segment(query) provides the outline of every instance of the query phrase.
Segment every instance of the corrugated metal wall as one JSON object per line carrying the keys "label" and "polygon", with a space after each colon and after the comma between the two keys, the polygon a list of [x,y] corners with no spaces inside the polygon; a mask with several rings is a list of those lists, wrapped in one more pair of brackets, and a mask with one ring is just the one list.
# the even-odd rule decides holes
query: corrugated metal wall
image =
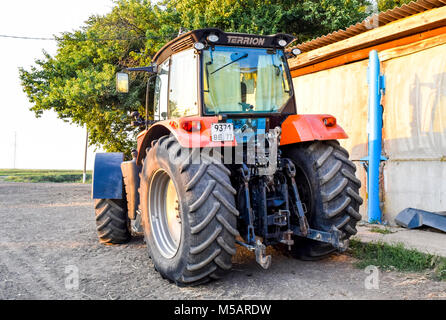
{"label": "corrugated metal wall", "polygon": [[[380,52],[384,72],[386,76],[386,94],[383,101],[384,109],[384,152],[389,158],[383,169],[382,189],[384,218],[392,222],[395,216],[404,208],[411,207],[434,211],[446,211],[446,44],[438,45],[438,40],[435,46],[413,46],[413,51],[409,48],[395,55],[395,49]],[[357,160],[367,155],[367,136],[368,90],[366,78],[368,60],[358,62],[294,78],[294,84],[299,113],[331,113],[338,119],[338,123],[345,129],[350,138],[342,142],[357,165],[357,175],[363,183],[361,195],[366,200],[366,173]],[[361,209],[361,213],[366,219],[366,204]]]}

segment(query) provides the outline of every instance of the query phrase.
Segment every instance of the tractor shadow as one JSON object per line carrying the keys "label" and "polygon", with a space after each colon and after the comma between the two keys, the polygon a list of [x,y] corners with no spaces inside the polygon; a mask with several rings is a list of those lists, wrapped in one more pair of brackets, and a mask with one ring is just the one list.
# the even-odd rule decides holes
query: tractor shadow
{"label": "tractor shadow", "polygon": [[270,268],[265,270],[256,262],[255,253],[237,245],[237,252],[232,260],[233,266],[231,272],[225,277],[218,281],[222,284],[227,283],[242,282],[248,278],[254,282],[265,283],[265,276],[272,275],[278,281],[295,278],[305,274],[305,270],[322,271],[327,268],[333,267],[337,265],[351,266],[354,259],[347,254],[335,253],[325,258],[315,261],[305,261],[297,259],[291,256],[286,248],[267,247],[267,255],[271,255],[272,261]]}
{"label": "tractor shadow", "polygon": [[334,272],[341,270],[351,272],[353,268],[354,259],[347,253],[335,253],[325,258],[315,261],[307,261],[296,259],[290,255],[286,246],[268,246],[265,253],[272,256],[271,266],[266,270],[261,267],[256,261],[255,253],[242,246],[236,244],[236,253],[232,259],[232,269],[225,275],[219,279],[208,283],[191,287],[179,288],[174,284],[164,279],[155,271],[152,260],[146,254],[146,245],[143,234],[140,234],[132,234],[131,240],[125,244],[120,246],[133,250],[137,256],[140,252],[143,257],[139,260],[147,262],[153,276],[175,292],[191,292],[195,294],[200,291],[200,297],[204,298],[212,296],[217,292],[225,292],[223,296],[227,294],[231,296],[240,288],[249,288],[246,297],[250,298],[261,297],[267,297],[269,292],[275,288],[280,287],[294,286],[297,283],[313,278],[318,279]]}
{"label": "tractor shadow", "polygon": [[136,234],[132,232],[132,234],[130,240],[123,245],[127,247],[132,247],[139,248],[143,247],[145,248],[146,246],[144,238],[144,235],[141,233],[136,233]]}

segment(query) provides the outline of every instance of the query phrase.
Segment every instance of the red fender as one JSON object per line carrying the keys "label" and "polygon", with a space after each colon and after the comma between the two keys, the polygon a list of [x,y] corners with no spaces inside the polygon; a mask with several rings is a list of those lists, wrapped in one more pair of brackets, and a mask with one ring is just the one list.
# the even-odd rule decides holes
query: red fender
{"label": "red fender", "polygon": [[[206,117],[193,116],[182,118],[160,121],[153,125],[147,130],[142,131],[137,138],[137,149],[138,151],[137,164],[141,165],[146,153],[146,148],[149,147],[152,141],[166,135],[172,135],[177,139],[181,146],[188,148],[221,147],[233,147],[237,146],[236,140],[229,142],[213,142],[211,139],[211,123],[218,123],[218,117],[214,116]],[[344,139],[348,137],[344,130],[336,124],[336,119],[330,115],[290,115],[282,124],[281,145],[285,145],[300,142],[318,140],[331,140]]]}
{"label": "red fender", "polygon": [[147,130],[142,131],[137,137],[138,151],[137,164],[141,165],[146,153],[146,148],[149,147],[152,141],[166,135],[173,135],[182,147],[190,148],[219,147],[233,147],[237,145],[236,141],[226,142],[213,142],[211,139],[211,123],[218,123],[218,117],[214,116],[206,117],[193,116],[189,117],[174,119],[160,121],[153,125]]}
{"label": "red fender", "polygon": [[326,114],[322,115],[291,115],[283,122],[281,127],[282,131],[280,145],[285,145],[307,141],[322,140],[335,140],[348,138],[348,136],[340,126],[336,124],[336,120],[333,116]]}

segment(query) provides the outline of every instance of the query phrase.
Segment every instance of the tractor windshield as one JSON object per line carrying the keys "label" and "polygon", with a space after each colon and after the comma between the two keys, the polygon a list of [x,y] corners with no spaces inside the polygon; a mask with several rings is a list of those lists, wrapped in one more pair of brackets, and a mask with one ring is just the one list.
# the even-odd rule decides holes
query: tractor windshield
{"label": "tractor windshield", "polygon": [[291,93],[286,61],[283,51],[270,49],[215,46],[214,50],[210,49],[204,50],[202,63],[203,73],[203,85],[205,110],[207,114],[232,113],[257,113],[278,112],[290,97]]}

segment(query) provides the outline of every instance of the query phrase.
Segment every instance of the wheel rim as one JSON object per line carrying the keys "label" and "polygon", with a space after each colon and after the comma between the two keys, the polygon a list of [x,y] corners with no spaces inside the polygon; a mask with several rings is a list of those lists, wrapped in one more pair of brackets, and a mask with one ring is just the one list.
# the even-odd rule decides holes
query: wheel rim
{"label": "wheel rim", "polygon": [[182,231],[181,224],[181,215],[179,206],[178,195],[173,181],[165,170],[161,169],[155,172],[151,181],[149,191],[149,211],[151,228],[154,240],[160,252],[165,258],[173,258],[178,251],[181,240],[181,235]]}

